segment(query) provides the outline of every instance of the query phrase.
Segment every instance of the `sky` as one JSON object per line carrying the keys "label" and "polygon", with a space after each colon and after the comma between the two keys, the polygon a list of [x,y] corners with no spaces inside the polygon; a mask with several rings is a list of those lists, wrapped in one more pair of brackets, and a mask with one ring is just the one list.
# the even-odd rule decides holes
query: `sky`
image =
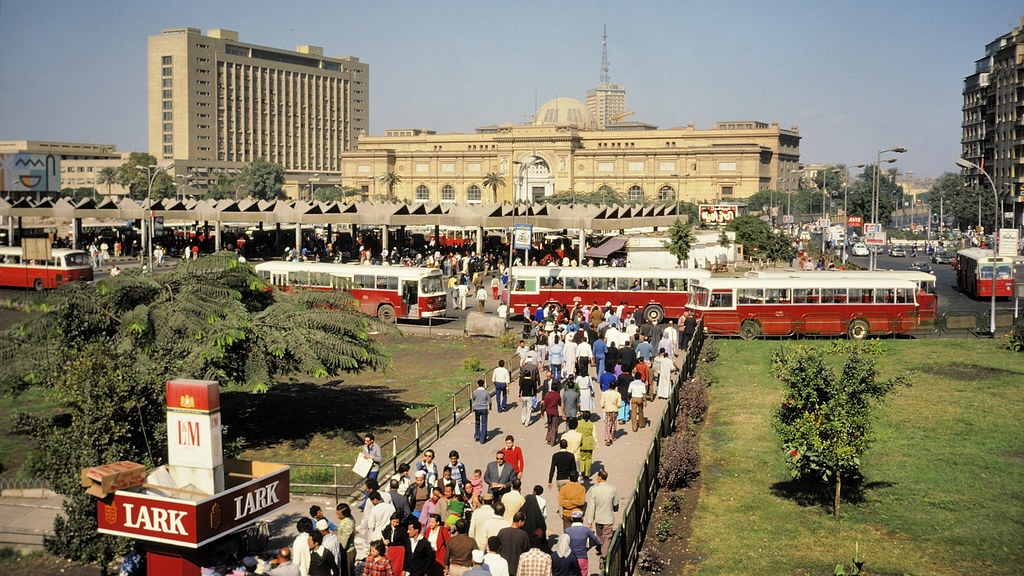
{"label": "sky", "polygon": [[793,1],[694,1],[520,0],[516,2],[413,0],[274,0],[0,0],[0,140],[38,140],[113,144],[123,151],[147,151],[146,38],[173,27],[236,30],[241,42],[291,49],[299,45],[322,46],[326,56],[355,56],[370,66],[370,134],[379,135],[391,128],[425,128],[441,133],[472,132],[480,126],[529,120],[537,106],[556,97],[584,98],[601,78],[601,32],[606,25],[611,82],[626,86],[630,119],[668,128],[688,125],[707,130],[719,121],[758,120],[800,129],[802,163],[874,164],[878,150],[901,146],[909,148],[894,166],[902,173],[931,178],[952,170],[960,152],[962,88],[988,43],[1019,25],[1024,9],[1019,0]]}

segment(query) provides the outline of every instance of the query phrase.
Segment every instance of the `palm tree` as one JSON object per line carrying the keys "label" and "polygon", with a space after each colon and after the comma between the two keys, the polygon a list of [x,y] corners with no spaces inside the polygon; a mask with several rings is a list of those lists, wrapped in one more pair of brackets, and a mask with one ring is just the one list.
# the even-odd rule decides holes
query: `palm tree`
{"label": "palm tree", "polygon": [[394,190],[395,186],[402,182],[402,178],[396,171],[389,170],[379,178],[381,183],[387,186],[389,199],[393,199],[395,197]]}
{"label": "palm tree", "polygon": [[110,197],[111,186],[117,182],[118,176],[118,172],[117,168],[108,166],[99,170],[96,180],[96,183],[102,185],[106,185],[107,189],[107,196]]}
{"label": "palm tree", "polygon": [[486,174],[483,178],[482,182],[484,187],[492,189],[492,197],[495,204],[497,203],[497,189],[500,187],[504,187],[506,183],[503,175],[493,171]]}

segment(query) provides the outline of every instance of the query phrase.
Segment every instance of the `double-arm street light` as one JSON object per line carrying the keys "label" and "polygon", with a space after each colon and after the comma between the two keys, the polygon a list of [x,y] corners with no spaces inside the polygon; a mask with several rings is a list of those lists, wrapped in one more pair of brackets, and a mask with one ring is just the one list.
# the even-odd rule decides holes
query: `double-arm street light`
{"label": "double-arm street light", "polygon": [[168,170],[171,166],[161,167],[155,165],[136,166],[136,169],[147,173],[147,181],[148,185],[147,190],[146,216],[142,219],[143,233],[143,248],[148,257],[148,265],[147,270],[151,275],[153,272],[153,234],[154,220],[152,208],[152,189],[155,178],[159,172]]}
{"label": "double-arm street light", "polygon": [[[895,153],[905,153],[908,149],[902,145],[890,148],[877,150],[876,161],[873,181],[872,196],[872,211],[871,209],[872,224],[878,226],[880,179],[881,154],[890,152]],[[871,249],[869,259],[870,264],[868,268],[872,271],[876,270],[877,254]],[[885,160],[887,163],[896,162],[895,158]]]}
{"label": "double-arm street light", "polygon": [[963,169],[970,170],[976,170],[986,177],[994,196],[995,204],[996,217],[993,229],[993,243],[992,241],[993,252],[991,288],[990,331],[993,338],[995,338],[996,328],[996,283],[998,272],[998,250],[999,230],[1001,217],[999,213],[999,200],[998,193],[990,176],[983,168],[963,158],[960,158],[955,161],[956,165]]}

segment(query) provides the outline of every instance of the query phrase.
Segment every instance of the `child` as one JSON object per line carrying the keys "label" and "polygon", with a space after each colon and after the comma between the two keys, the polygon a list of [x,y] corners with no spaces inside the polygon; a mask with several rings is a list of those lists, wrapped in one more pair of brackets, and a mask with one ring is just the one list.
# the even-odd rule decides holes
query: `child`
{"label": "child", "polygon": [[482,469],[475,469],[473,476],[469,481],[472,486],[472,500],[474,503],[474,507],[482,506],[481,497],[483,490],[483,486]]}

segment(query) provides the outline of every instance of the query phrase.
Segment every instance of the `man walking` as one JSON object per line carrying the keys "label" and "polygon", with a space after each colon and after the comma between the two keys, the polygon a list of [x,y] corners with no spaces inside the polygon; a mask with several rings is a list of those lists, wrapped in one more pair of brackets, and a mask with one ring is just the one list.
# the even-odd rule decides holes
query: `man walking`
{"label": "man walking", "polygon": [[577,471],[576,464],[576,460],[572,453],[567,450],[568,445],[565,439],[559,441],[560,450],[552,455],[549,471],[548,482],[548,488],[551,489],[553,479],[557,482],[559,489],[569,482],[570,474]]}
{"label": "man walking", "polygon": [[632,429],[634,433],[640,428],[644,428],[646,424],[644,413],[644,409],[646,400],[647,386],[640,373],[636,372],[633,379],[628,387],[628,393],[630,397],[631,413]]}
{"label": "man walking", "polygon": [[484,379],[478,379],[477,388],[473,391],[472,398],[472,402],[475,418],[475,424],[474,441],[478,441],[482,444],[485,444],[487,440],[487,435],[488,413],[490,409],[490,393],[486,388]]}
{"label": "man walking", "polygon": [[622,399],[620,394],[615,387],[611,387],[601,393],[601,408],[604,413],[605,419],[605,442],[606,446],[610,446],[613,442],[616,431],[618,411],[622,404]]}
{"label": "man walking", "polygon": [[499,413],[506,411],[508,408],[508,386],[510,382],[510,375],[509,371],[505,366],[505,360],[502,359],[498,361],[498,366],[493,372],[492,377],[492,381],[495,387],[495,400],[496,408]]}
{"label": "man walking", "polygon": [[613,533],[614,513],[619,508],[619,499],[616,489],[607,483],[608,473],[603,469],[597,473],[597,483],[588,490],[585,514],[585,519],[590,528],[595,530],[601,543],[601,550],[607,551]]}
{"label": "man walking", "polygon": [[561,413],[562,403],[557,384],[552,382],[550,390],[544,395],[542,402],[542,409],[546,419],[546,435],[545,439],[548,445],[555,446],[561,419]]}
{"label": "man walking", "polygon": [[540,378],[540,373],[536,364],[530,360],[528,355],[528,360],[521,366],[519,379],[521,412],[521,421],[524,426],[529,426],[532,420],[533,400],[537,393],[537,389]]}
{"label": "man walking", "polygon": [[477,305],[477,311],[482,313],[485,312],[485,306],[487,299],[487,292],[481,282],[478,288],[476,293]]}
{"label": "man walking", "polygon": [[680,344],[680,349],[686,350],[695,333],[697,323],[692,310],[687,310],[684,314],[683,327]]}

